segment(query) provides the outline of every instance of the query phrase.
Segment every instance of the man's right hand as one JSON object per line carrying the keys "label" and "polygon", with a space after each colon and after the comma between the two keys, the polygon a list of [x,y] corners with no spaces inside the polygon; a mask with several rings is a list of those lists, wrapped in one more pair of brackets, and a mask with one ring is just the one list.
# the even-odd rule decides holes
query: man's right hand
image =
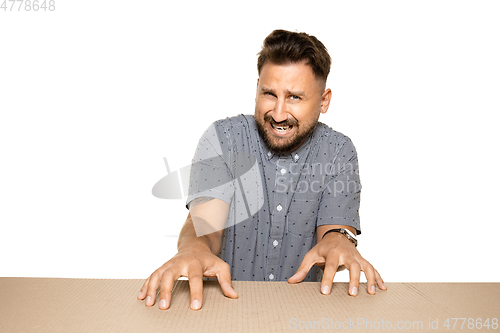
{"label": "man's right hand", "polygon": [[230,272],[230,268],[228,264],[209,251],[194,250],[188,250],[184,251],[180,250],[175,256],[155,271],[151,275],[145,282],[137,299],[145,300],[145,306],[154,306],[158,287],[160,285],[159,308],[163,310],[168,309],[170,305],[174,283],[180,276],[188,277],[191,297],[191,309],[196,310],[200,309],[202,305],[203,293],[203,276],[211,278],[217,278],[223,292],[225,296],[232,298],[238,298],[236,291],[232,288]]}
{"label": "man's right hand", "polygon": [[222,200],[211,198],[202,197],[192,201],[190,205],[190,212],[180,233],[178,244],[178,253],[171,259],[155,271],[145,282],[137,298],[145,301],[145,306],[151,306],[155,304],[157,290],[160,285],[159,308],[163,310],[170,306],[173,286],[175,281],[182,276],[188,278],[191,296],[191,309],[196,310],[201,309],[203,294],[203,277],[217,278],[224,295],[231,298],[239,298],[237,294],[232,287],[229,265],[217,256],[220,251],[224,224],[228,215],[229,205]]}

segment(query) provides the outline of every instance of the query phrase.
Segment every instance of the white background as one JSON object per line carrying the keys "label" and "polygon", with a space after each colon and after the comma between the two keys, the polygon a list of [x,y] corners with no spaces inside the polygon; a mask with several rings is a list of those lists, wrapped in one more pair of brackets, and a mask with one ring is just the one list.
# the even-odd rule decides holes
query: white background
{"label": "white background", "polygon": [[[160,200],[151,194],[152,186],[167,173],[162,157],[167,157],[172,171],[189,164],[199,137],[212,121],[241,113],[252,114],[257,76],[256,59],[264,38],[275,28],[303,31],[318,37],[327,47],[334,61],[328,83],[334,94],[330,110],[319,119],[351,138],[358,149],[363,187],[361,217],[360,251],[379,271],[387,282],[439,282],[500,281],[498,264],[500,221],[498,210],[499,170],[497,116],[500,110],[500,1],[257,1],[241,2],[121,1],[56,1],[55,12],[16,11],[0,11],[0,257],[0,276],[123,278],[145,278],[175,253],[177,234],[187,214],[183,200]],[[339,281],[346,281],[347,275],[339,274]]]}

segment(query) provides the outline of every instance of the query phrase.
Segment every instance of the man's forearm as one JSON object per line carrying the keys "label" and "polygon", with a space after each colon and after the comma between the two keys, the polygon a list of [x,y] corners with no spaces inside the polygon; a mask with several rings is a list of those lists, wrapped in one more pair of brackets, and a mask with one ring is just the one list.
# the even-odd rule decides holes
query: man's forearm
{"label": "man's forearm", "polygon": [[206,250],[210,251],[216,255],[218,255],[220,251],[221,247],[222,231],[218,231],[198,237],[195,230],[192,219],[189,213],[188,216],[181,230],[178,241],[177,245],[178,251],[185,249],[193,249]]}
{"label": "man's forearm", "polygon": [[355,236],[357,232],[355,228],[351,226],[343,225],[320,225],[322,226],[318,226],[316,230],[317,232],[317,243],[318,243],[322,240],[323,236],[328,230],[336,228],[343,228],[347,229],[353,233]]}

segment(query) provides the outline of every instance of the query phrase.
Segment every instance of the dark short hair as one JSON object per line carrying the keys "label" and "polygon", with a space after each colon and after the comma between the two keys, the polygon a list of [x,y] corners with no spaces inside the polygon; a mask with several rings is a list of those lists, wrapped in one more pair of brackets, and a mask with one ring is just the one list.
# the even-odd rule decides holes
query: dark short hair
{"label": "dark short hair", "polygon": [[282,30],[275,30],[265,38],[262,49],[259,53],[257,66],[259,75],[264,64],[268,62],[278,65],[307,61],[316,77],[326,82],[331,66],[331,59],[325,46],[315,37],[302,32],[301,33]]}

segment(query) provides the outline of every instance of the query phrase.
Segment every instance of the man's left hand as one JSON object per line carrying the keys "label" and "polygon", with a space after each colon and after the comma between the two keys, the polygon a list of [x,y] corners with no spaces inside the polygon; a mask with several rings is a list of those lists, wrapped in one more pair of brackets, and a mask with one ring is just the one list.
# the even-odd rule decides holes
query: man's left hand
{"label": "man's left hand", "polygon": [[[354,244],[343,235],[336,232],[332,232],[325,235],[311,250],[307,252],[300,266],[295,274],[287,280],[290,283],[298,283],[304,279],[313,265],[320,266],[324,266],[324,272],[321,284],[321,292],[326,295],[330,293],[332,286],[334,277],[339,267],[344,265],[349,271],[349,294],[353,296],[358,295],[360,276],[362,270],[367,278],[367,292],[372,295],[375,295],[376,285],[382,290],[387,289],[380,275],[372,265],[360,255]],[[318,238],[322,233],[318,233]]]}

